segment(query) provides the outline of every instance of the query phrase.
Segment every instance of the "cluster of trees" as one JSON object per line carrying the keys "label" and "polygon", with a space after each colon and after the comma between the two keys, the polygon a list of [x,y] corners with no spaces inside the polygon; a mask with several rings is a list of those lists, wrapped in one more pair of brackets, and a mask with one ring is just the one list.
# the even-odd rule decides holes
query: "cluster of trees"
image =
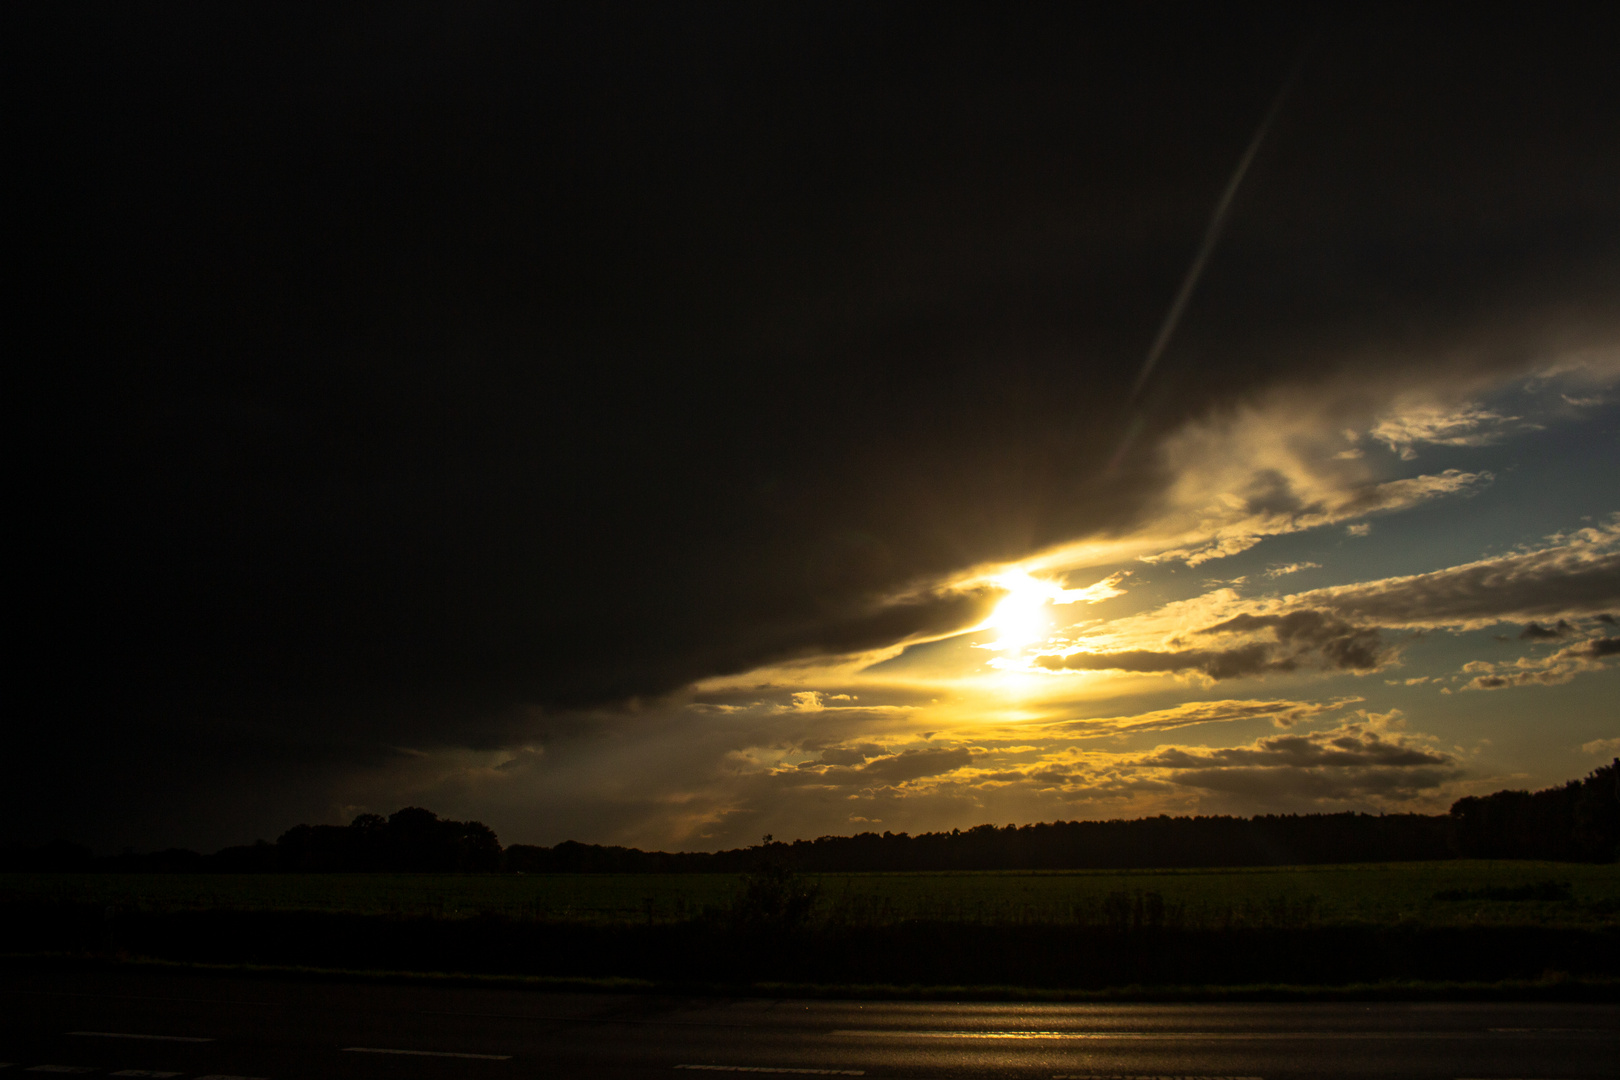
{"label": "cluster of trees", "polygon": [[717,852],[655,852],[566,841],[551,848],[518,844],[502,849],[494,832],[480,822],[445,820],[422,808],[405,808],[388,817],[364,814],[347,826],[296,825],[275,842],[228,848],[209,856],[177,849],[153,854],[92,858],[89,850],[68,843],[0,849],[0,870],[192,872],[478,872],[575,873],[602,872],[748,872],[759,867],[761,854],[805,872],[932,870],[1098,869],[1273,865],[1446,859],[1456,857],[1606,861],[1620,858],[1620,762],[1620,757],[1582,779],[1539,792],[1509,791],[1458,800],[1447,815],[1373,815],[1353,813],[1232,817],[1166,817],[976,828],[923,834],[892,833],[833,836]]}
{"label": "cluster of trees", "polygon": [[1608,861],[1620,856],[1620,757],[1581,780],[1572,780],[1562,786],[1536,792],[1503,790],[1487,796],[1462,798],[1452,806],[1450,816],[1455,824],[1458,852],[1465,858],[1531,858],[1570,861]]}
{"label": "cluster of trees", "polygon": [[426,809],[411,807],[400,810],[386,819],[372,813],[359,816],[348,827],[299,825],[282,835],[275,844],[278,869],[301,872],[341,871],[346,872],[388,871],[393,872],[471,872],[500,870],[502,849],[494,832],[481,822],[441,819]]}

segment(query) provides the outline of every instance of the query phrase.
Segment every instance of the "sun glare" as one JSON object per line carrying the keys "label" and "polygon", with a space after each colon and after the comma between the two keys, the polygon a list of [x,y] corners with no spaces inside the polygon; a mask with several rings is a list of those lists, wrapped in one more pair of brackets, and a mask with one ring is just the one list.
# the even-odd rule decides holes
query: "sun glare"
{"label": "sun glare", "polygon": [[1034,578],[1020,570],[1000,576],[996,583],[1007,590],[1007,595],[995,608],[986,626],[999,631],[996,647],[1008,650],[1022,649],[1040,640],[1051,627],[1048,606],[1054,592],[1061,592],[1061,586]]}
{"label": "sun glare", "polygon": [[988,580],[1006,593],[982,628],[998,630],[998,640],[989,647],[1013,654],[1046,639],[1053,628],[1053,605],[1067,605],[1081,602],[1091,604],[1124,594],[1120,585],[1125,574],[1117,573],[1084,588],[1067,589],[1058,581],[1034,577],[1024,569],[1013,569]]}

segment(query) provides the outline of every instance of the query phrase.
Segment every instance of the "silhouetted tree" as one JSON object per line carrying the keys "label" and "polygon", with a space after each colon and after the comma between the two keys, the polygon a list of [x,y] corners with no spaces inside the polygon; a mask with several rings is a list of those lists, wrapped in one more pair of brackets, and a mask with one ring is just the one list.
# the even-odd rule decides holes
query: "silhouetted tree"
{"label": "silhouetted tree", "polygon": [[1541,791],[1505,790],[1485,796],[1470,796],[1457,801],[1451,808],[1460,851],[1464,856],[1488,858],[1527,858],[1588,861],[1608,861],[1620,857],[1620,757],[1583,778]]}
{"label": "silhouetted tree", "polygon": [[501,847],[494,832],[480,822],[440,819],[432,812],[419,807],[406,807],[386,819],[374,814],[359,815],[348,827],[300,825],[289,830],[276,842],[278,869],[305,872],[362,872],[373,871],[414,872],[459,872],[492,871],[500,868]]}

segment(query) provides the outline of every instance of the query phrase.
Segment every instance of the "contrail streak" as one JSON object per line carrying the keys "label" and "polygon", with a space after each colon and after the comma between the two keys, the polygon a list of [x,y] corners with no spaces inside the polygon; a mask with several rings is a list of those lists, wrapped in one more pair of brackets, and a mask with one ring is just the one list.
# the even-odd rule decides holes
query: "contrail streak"
{"label": "contrail streak", "polygon": [[1298,78],[1320,33],[1320,25],[1308,40],[1259,125],[1217,202],[1195,257],[1147,354],[1143,366],[1131,392],[1130,401],[1139,396],[1171,339],[1202,273],[1219,239],[1238,189]]}

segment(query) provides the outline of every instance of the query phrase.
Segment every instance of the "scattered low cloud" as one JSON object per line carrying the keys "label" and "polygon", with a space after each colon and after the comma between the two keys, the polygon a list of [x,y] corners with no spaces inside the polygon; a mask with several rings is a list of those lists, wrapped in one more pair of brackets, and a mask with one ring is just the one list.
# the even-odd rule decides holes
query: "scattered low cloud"
{"label": "scattered low cloud", "polygon": [[1269,736],[1241,746],[1218,748],[1166,746],[1133,761],[1135,767],[1165,770],[1164,778],[1172,784],[1261,798],[1286,794],[1318,801],[1342,801],[1376,795],[1411,797],[1436,788],[1461,774],[1454,756],[1434,747],[1430,739],[1398,731],[1402,719],[1397,711],[1387,714],[1364,714],[1363,719],[1318,732]]}
{"label": "scattered low cloud", "polygon": [[1464,673],[1476,675],[1462,688],[1466,690],[1490,690],[1539,685],[1554,685],[1568,682],[1581,672],[1599,670],[1607,659],[1620,654],[1620,638],[1603,637],[1590,639],[1567,647],[1543,658],[1521,658],[1510,663],[1475,661],[1464,665]]}
{"label": "scattered low cloud", "polygon": [[1247,745],[1215,749],[1174,747],[1162,747],[1134,763],[1140,766],[1182,769],[1232,765],[1347,768],[1373,765],[1416,766],[1448,765],[1451,760],[1447,755],[1390,732],[1377,723],[1351,723],[1328,731],[1267,736]]}
{"label": "scattered low cloud", "polygon": [[1326,611],[1297,608],[1284,614],[1241,614],[1207,629],[1204,633],[1247,633],[1270,630],[1279,646],[1290,651],[1295,660],[1313,654],[1318,665],[1327,668],[1350,670],[1370,670],[1378,668],[1388,661],[1391,651],[1382,640],[1378,628],[1352,625]]}

